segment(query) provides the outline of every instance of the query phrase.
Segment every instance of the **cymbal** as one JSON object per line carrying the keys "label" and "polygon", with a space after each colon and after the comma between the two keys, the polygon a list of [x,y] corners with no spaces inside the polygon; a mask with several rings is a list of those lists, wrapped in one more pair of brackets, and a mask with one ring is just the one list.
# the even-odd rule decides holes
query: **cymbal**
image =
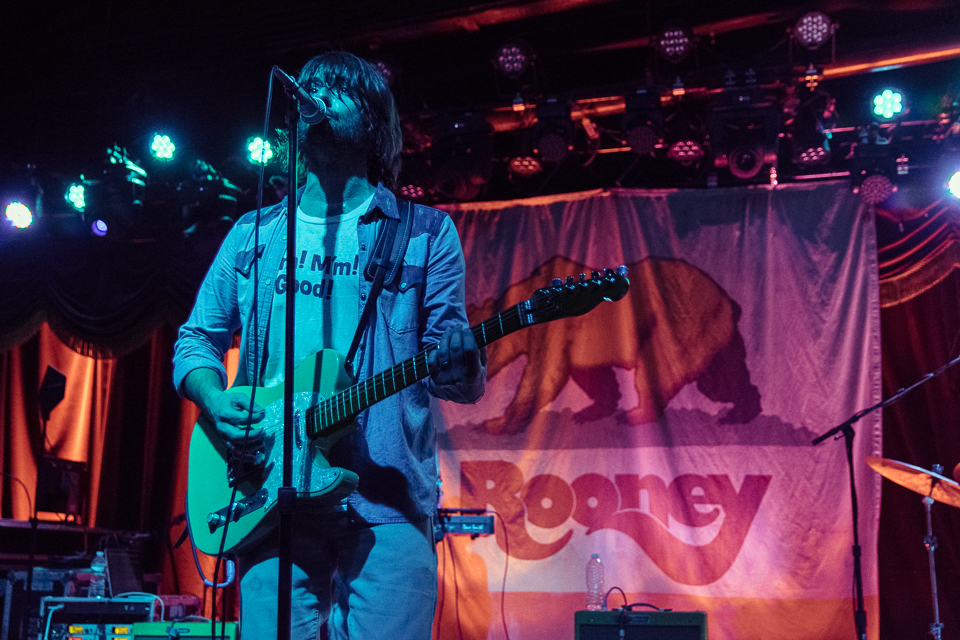
{"label": "cymbal", "polygon": [[894,482],[923,496],[930,496],[935,500],[956,507],[960,507],[960,485],[955,481],[944,476],[916,466],[894,460],[876,457],[867,457],[866,461],[869,466],[883,476]]}

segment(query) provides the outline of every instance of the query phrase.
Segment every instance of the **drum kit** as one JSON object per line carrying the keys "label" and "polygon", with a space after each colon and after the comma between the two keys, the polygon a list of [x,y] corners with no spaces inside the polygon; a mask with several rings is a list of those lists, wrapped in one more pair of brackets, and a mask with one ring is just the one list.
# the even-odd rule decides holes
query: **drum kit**
{"label": "drum kit", "polygon": [[[930,627],[930,633],[936,640],[940,640],[942,627],[940,623],[934,553],[938,542],[932,531],[931,506],[935,501],[960,508],[960,483],[943,475],[943,467],[937,463],[929,470],[902,462],[876,457],[869,457],[865,460],[870,467],[886,478],[922,496],[922,501],[925,507],[926,514],[927,534],[923,541],[927,549],[933,602],[934,620]],[[960,477],[960,463],[953,470],[954,479]]]}

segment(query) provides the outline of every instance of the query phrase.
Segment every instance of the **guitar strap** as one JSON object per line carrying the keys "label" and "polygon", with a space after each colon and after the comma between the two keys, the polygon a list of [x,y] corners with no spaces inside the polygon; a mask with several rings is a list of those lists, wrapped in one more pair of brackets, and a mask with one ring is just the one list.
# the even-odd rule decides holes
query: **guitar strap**
{"label": "guitar strap", "polygon": [[412,201],[399,201],[399,219],[387,217],[382,225],[364,272],[365,279],[372,280],[371,291],[361,313],[357,329],[345,362],[345,368],[350,375],[354,376],[354,360],[363,334],[376,300],[384,286],[392,284],[401,270],[404,255],[408,246],[412,230],[414,207]]}

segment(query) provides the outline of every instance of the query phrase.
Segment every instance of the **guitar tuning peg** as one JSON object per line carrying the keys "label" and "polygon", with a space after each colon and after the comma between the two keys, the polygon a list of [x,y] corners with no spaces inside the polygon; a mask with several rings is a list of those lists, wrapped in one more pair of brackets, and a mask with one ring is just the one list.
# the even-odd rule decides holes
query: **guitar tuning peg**
{"label": "guitar tuning peg", "polygon": [[604,276],[609,277],[613,276],[615,273],[613,269],[609,268],[605,268],[604,271]]}
{"label": "guitar tuning peg", "polygon": [[594,270],[591,273],[592,280],[593,279],[599,279],[602,277],[602,273],[600,271]]}
{"label": "guitar tuning peg", "polygon": [[551,286],[560,286],[563,284],[563,280],[559,278],[553,278],[551,281]]}
{"label": "guitar tuning peg", "polygon": [[572,284],[574,283],[574,279],[573,276],[567,276],[566,279],[566,284]]}
{"label": "guitar tuning peg", "polygon": [[580,273],[579,276],[579,281],[583,282],[584,281],[586,280],[586,277],[585,273]]}
{"label": "guitar tuning peg", "polygon": [[616,268],[616,274],[622,276],[626,276],[628,272],[628,268],[624,265],[620,265],[620,266]]}

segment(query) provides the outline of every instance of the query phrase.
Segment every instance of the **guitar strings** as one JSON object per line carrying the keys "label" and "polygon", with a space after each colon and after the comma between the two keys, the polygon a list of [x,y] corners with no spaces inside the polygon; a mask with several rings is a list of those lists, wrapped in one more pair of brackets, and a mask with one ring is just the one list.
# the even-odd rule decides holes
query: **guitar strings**
{"label": "guitar strings", "polygon": [[[423,367],[427,370],[427,354],[434,349],[429,349],[412,357],[414,379],[407,384],[406,378],[405,361],[325,400],[318,405],[307,410],[307,419],[316,423],[318,414],[324,418],[320,421],[327,423],[314,431],[321,431],[325,428],[361,411],[371,404],[368,399],[371,394],[374,398],[374,402],[378,401],[378,383],[383,392],[382,399],[427,376],[418,377],[418,368]],[[485,345],[507,334],[503,330],[504,321],[509,325],[520,317],[519,305],[514,305],[495,317],[482,322],[473,330],[476,338],[481,338]],[[488,341],[486,337],[488,328],[499,325],[501,335]],[[387,387],[388,378],[393,388],[391,392]],[[396,382],[399,377],[404,386],[397,386]]]}
{"label": "guitar strings", "polygon": [[[407,383],[406,368],[406,361],[402,362],[311,407],[304,411],[309,433],[317,434],[330,426],[355,415],[369,406],[403,389],[426,376],[420,376],[417,370],[421,367],[428,372],[428,354],[438,347],[433,346],[411,358],[414,379]],[[494,317],[486,320],[471,329],[478,343],[485,346],[519,328],[511,325],[521,317],[520,304],[516,304]],[[264,435],[272,435],[283,429],[283,423],[262,430]],[[544,295],[545,301],[554,298],[552,294]],[[492,329],[499,329],[499,335],[493,334]],[[399,376],[402,386],[395,384]],[[374,400],[371,404],[369,399],[372,392]],[[384,393],[379,397],[378,386]],[[493,337],[487,338],[489,328]],[[508,325],[509,331],[504,330],[504,323]],[[316,427],[319,415],[321,426]],[[388,389],[388,379],[392,388]]]}

